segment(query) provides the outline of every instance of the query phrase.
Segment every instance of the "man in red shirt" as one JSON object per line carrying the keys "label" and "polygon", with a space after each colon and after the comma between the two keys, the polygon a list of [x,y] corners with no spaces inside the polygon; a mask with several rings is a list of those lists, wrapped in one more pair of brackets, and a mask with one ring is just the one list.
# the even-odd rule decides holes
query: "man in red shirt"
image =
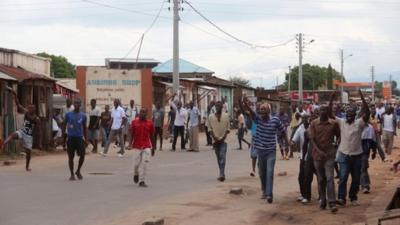
{"label": "man in red shirt", "polygon": [[147,187],[147,184],[145,182],[146,169],[152,155],[153,157],[155,152],[151,150],[152,148],[151,138],[155,130],[154,126],[152,121],[147,119],[147,109],[143,107],[140,111],[139,118],[132,121],[131,126],[131,130],[133,142],[132,143],[132,147],[134,151],[133,157],[134,167],[134,175],[133,177],[134,183],[139,183],[139,187]]}

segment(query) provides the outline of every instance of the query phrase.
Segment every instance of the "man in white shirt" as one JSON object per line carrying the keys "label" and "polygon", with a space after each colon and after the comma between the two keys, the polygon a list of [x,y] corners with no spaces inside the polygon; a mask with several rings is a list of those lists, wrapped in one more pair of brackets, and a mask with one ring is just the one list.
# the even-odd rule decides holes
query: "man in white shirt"
{"label": "man in white shirt", "polygon": [[125,153],[124,148],[124,139],[122,131],[126,125],[127,120],[124,109],[120,106],[120,100],[115,98],[114,102],[114,106],[111,113],[111,129],[108,140],[105,147],[103,152],[101,154],[104,156],[106,156],[108,152],[109,147],[115,136],[119,136],[120,146],[120,151],[117,152],[119,157],[123,157],[124,153]]}
{"label": "man in white shirt", "polygon": [[130,126],[133,120],[137,118],[139,114],[139,112],[134,100],[130,100],[130,104],[129,105],[126,109],[125,114],[126,112],[127,122],[127,126],[123,129],[124,139],[126,141],[128,141],[128,145],[127,149],[129,150],[131,149],[130,146],[132,142],[132,136],[130,130]]}
{"label": "man in white shirt", "polygon": [[359,190],[360,183],[361,169],[362,157],[363,151],[361,143],[362,133],[365,127],[367,127],[370,115],[370,111],[367,103],[366,103],[361,91],[359,91],[363,106],[361,110],[363,113],[361,118],[356,119],[356,113],[357,109],[353,106],[350,106],[346,111],[346,120],[341,119],[337,119],[340,127],[340,142],[337,155],[337,161],[339,164],[340,169],[339,173],[340,175],[338,191],[338,205],[346,205],[347,189],[347,184],[348,176],[351,174],[352,179],[349,194],[350,201],[353,206],[358,206],[358,199],[357,195]]}
{"label": "man in white shirt", "polygon": [[190,146],[188,151],[198,152],[199,150],[199,144],[198,129],[200,113],[199,109],[196,106],[195,107],[193,102],[189,102],[188,116],[189,132],[189,136]]}
{"label": "man in white shirt", "polygon": [[386,154],[390,155],[392,151],[393,145],[394,135],[396,135],[396,118],[393,113],[394,111],[393,107],[390,106],[386,112],[382,114],[381,119],[382,140],[385,150]]}
{"label": "man in white shirt", "polygon": [[181,150],[185,150],[184,128],[184,123],[185,125],[187,111],[182,107],[182,102],[178,101],[176,104],[173,99],[175,98],[176,94],[174,94],[172,99],[169,102],[170,105],[175,111],[174,132],[173,142],[171,151],[175,151],[176,149],[176,145],[178,134],[180,135],[181,139]]}
{"label": "man in white shirt", "polygon": [[89,117],[88,136],[88,140],[93,146],[92,153],[97,153],[98,141],[100,129],[100,118],[101,114],[100,110],[96,105],[96,99],[91,99],[90,103],[91,105],[91,107],[89,113]]}
{"label": "man in white shirt", "polygon": [[381,119],[382,116],[385,112],[385,108],[383,103],[379,103],[377,108],[376,111],[376,112],[378,119]]}

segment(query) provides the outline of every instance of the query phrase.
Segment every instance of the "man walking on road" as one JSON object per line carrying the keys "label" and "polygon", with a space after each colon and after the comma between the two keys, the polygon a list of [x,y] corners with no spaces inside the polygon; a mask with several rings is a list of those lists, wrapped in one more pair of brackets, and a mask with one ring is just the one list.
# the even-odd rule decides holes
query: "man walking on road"
{"label": "man walking on road", "polygon": [[311,149],[312,145],[310,143],[309,136],[307,131],[309,127],[310,123],[310,116],[307,114],[302,116],[302,124],[296,131],[292,139],[292,144],[296,144],[299,146],[300,154],[300,165],[298,179],[300,190],[301,195],[297,200],[304,204],[311,202],[311,186],[313,178],[315,171],[313,163],[313,160],[311,156]]}
{"label": "man walking on road", "polygon": [[238,150],[242,150],[242,142],[245,142],[248,146],[250,149],[251,145],[248,141],[244,139],[245,131],[245,118],[241,110],[239,110],[238,113],[239,114],[238,119],[238,129],[237,134],[238,138],[239,146]]}
{"label": "man walking on road", "polygon": [[159,137],[160,141],[160,146],[159,150],[161,151],[162,150],[163,140],[163,136],[164,118],[164,111],[165,110],[161,109],[161,105],[162,104],[158,103],[156,104],[156,108],[153,113],[153,118],[152,118],[155,128],[155,132],[153,138],[153,145],[152,147],[154,151],[157,147],[157,136]]}
{"label": "man walking on road", "polygon": [[396,122],[396,118],[393,113],[394,111],[393,107],[389,106],[385,113],[382,114],[381,119],[382,140],[385,150],[386,154],[389,155],[391,154],[393,146],[394,137],[396,134],[396,128],[397,130]]}
{"label": "man walking on road", "polygon": [[198,152],[199,150],[199,131],[198,129],[200,113],[199,109],[195,106],[194,105],[193,101],[192,100],[189,104],[188,115],[189,132],[189,136],[190,146],[188,151]]}
{"label": "man walking on road", "polygon": [[205,146],[212,146],[212,138],[209,131],[209,117],[213,114],[215,113],[214,106],[214,101],[211,101],[207,108],[207,110],[204,118],[205,122],[205,130],[207,142],[207,145]]}
{"label": "man walking on road", "polygon": [[84,162],[85,158],[85,152],[87,132],[86,124],[87,120],[86,115],[80,111],[81,103],[82,102],[78,99],[74,101],[74,111],[67,113],[65,119],[65,123],[63,129],[64,135],[67,130],[67,145],[68,161],[70,172],[70,179],[71,181],[75,180],[74,169],[74,157],[76,151],[79,158],[79,162],[78,167],[75,173],[79,180],[83,179],[81,172],[81,168]]}
{"label": "man walking on road", "polygon": [[320,117],[312,122],[310,128],[310,139],[313,146],[312,153],[314,162],[314,166],[317,174],[318,184],[318,190],[320,198],[320,209],[325,210],[328,203],[332,213],[337,212],[335,190],[334,176],[335,160],[336,150],[333,144],[335,137],[340,137],[340,131],[339,124],[334,119],[330,119],[332,108],[332,104],[335,94],[333,94],[329,103],[329,106],[324,105],[320,106]]}
{"label": "man walking on road", "polygon": [[181,151],[185,150],[185,144],[184,131],[185,127],[184,126],[186,119],[186,111],[183,107],[182,109],[182,104],[179,100],[175,105],[174,99],[176,95],[175,93],[169,103],[171,107],[175,110],[174,131],[173,142],[172,147],[172,151],[176,151],[176,144],[179,133],[181,140]]}
{"label": "man walking on road", "polygon": [[104,156],[106,156],[111,143],[113,142],[115,136],[119,136],[120,151],[117,152],[119,157],[123,157],[124,153],[125,153],[124,148],[124,139],[122,131],[125,127],[127,120],[124,109],[120,106],[120,102],[117,98],[114,101],[114,108],[112,109],[111,116],[111,129],[108,140],[105,147],[103,152],[101,154]]}
{"label": "man walking on road", "polygon": [[147,170],[147,166],[150,160],[150,156],[154,156],[154,150],[152,150],[152,145],[151,140],[155,130],[154,126],[152,121],[147,119],[147,109],[143,107],[140,111],[139,118],[135,119],[131,124],[131,132],[133,139],[132,147],[134,150],[133,158],[134,166],[134,175],[133,177],[134,183],[139,183],[139,187],[147,187],[147,184],[145,182],[145,178]]}
{"label": "man walking on road", "polygon": [[105,112],[104,110],[101,114],[100,127],[102,139],[102,147],[105,147],[109,136],[111,124],[111,113],[109,110],[109,105],[105,105]]}
{"label": "man walking on road", "polygon": [[283,135],[283,139],[284,137],[287,144],[288,143],[286,134],[283,134],[285,129],[279,118],[270,116],[270,106],[267,104],[262,104],[260,107],[260,113],[258,114],[253,111],[249,105],[247,99],[245,98],[242,104],[244,104],[246,110],[250,112],[250,116],[256,124],[256,133],[254,137],[253,146],[257,152],[258,156],[259,164],[259,173],[261,182],[262,194],[262,198],[267,200],[268,204],[273,202],[273,182],[274,170],[276,158],[276,141],[277,135]]}
{"label": "man walking on road", "polygon": [[136,105],[134,100],[130,100],[129,106],[127,107],[125,112],[127,119],[127,126],[123,129],[124,139],[123,143],[124,145],[127,140],[128,144],[127,150],[130,150],[130,145],[132,141],[131,132],[130,134],[129,128],[130,130],[130,125],[135,118],[137,118],[139,113]]}
{"label": "man walking on road", "polygon": [[99,132],[100,127],[99,123],[101,114],[100,110],[96,105],[96,99],[92,99],[90,103],[91,107],[91,108],[89,112],[89,125],[88,130],[89,128],[88,136],[88,140],[93,146],[92,154],[93,153],[97,153],[98,144]]}
{"label": "man walking on road", "polygon": [[224,141],[229,133],[229,127],[230,123],[228,114],[223,111],[223,106],[221,101],[217,101],[215,105],[216,109],[216,113],[209,116],[209,123],[210,135],[214,138],[214,142],[213,146],[215,151],[219,168],[219,176],[218,180],[222,182],[225,181],[225,169],[226,161],[227,143]]}
{"label": "man walking on road", "polygon": [[351,174],[352,180],[349,195],[352,206],[358,206],[357,197],[360,185],[361,163],[363,149],[362,151],[361,140],[362,132],[368,123],[370,115],[370,111],[361,91],[359,91],[363,105],[361,110],[362,114],[362,118],[356,119],[356,108],[351,106],[346,110],[346,120],[338,119],[340,127],[340,144],[338,150],[337,160],[340,166],[339,173],[340,177],[338,195],[338,204],[342,205],[346,205],[347,185],[347,181],[350,173]]}

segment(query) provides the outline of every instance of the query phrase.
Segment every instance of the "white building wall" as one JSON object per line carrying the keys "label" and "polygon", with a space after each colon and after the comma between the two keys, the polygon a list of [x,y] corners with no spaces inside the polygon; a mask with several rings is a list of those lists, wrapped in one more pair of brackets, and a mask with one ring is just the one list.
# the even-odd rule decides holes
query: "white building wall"
{"label": "white building wall", "polygon": [[49,76],[50,78],[50,70],[51,60],[47,59],[33,55],[12,50],[8,50],[2,51],[0,48],[0,64],[1,64],[12,67],[20,67],[28,71],[39,74]]}

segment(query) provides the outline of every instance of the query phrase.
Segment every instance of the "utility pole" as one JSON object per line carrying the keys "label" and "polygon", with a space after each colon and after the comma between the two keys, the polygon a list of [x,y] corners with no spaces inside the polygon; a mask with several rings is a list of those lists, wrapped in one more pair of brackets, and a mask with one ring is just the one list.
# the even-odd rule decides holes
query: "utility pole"
{"label": "utility pole", "polygon": [[179,19],[180,21],[179,14],[179,10],[180,0],[173,0],[173,92],[178,94],[178,99],[180,98],[179,83]]}
{"label": "utility pole", "polygon": [[344,61],[344,54],[343,49],[340,49],[341,65],[341,95],[340,95],[341,97],[340,102],[343,102],[343,95],[344,87],[343,89],[344,77],[343,71]]}
{"label": "utility pole", "polygon": [[298,75],[299,73],[298,80],[299,78],[298,83],[299,85],[298,90],[299,100],[302,105],[303,101],[303,79],[302,66],[302,62],[303,40],[303,35],[304,34],[300,33],[298,35],[298,44],[299,58],[299,62]]}
{"label": "utility pole", "polygon": [[390,90],[389,88],[390,92],[389,90],[390,95],[389,98],[391,102],[392,96],[392,75],[389,75],[389,86]]}
{"label": "utility pole", "polygon": [[288,95],[290,99],[291,87],[291,66],[289,66],[288,82]]}
{"label": "utility pole", "polygon": [[374,104],[375,100],[375,73],[374,75],[375,71],[374,66],[371,66],[371,76],[372,82],[371,80],[372,84],[371,82],[372,94],[372,101]]}

